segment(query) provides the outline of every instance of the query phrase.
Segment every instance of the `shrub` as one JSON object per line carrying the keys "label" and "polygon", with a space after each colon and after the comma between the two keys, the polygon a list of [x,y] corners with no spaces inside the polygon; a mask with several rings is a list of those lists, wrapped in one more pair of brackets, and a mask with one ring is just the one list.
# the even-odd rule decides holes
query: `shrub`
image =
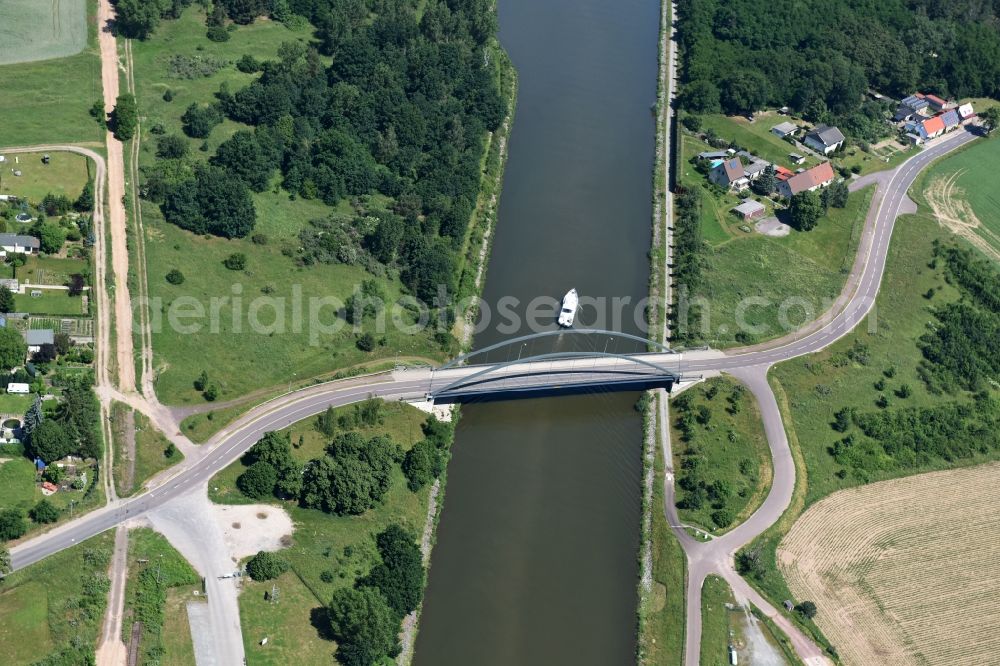
{"label": "shrub", "polygon": [[264,461],[257,461],[237,478],[237,486],[245,496],[255,499],[261,499],[272,495],[278,478],[277,472],[272,465]]}
{"label": "shrub", "polygon": [[227,269],[235,271],[241,271],[245,269],[246,265],[246,255],[242,253],[235,253],[228,256],[223,262],[223,264]]}
{"label": "shrub", "polygon": [[275,579],[289,569],[289,563],[283,558],[274,553],[264,551],[260,551],[248,561],[246,565],[247,572],[253,580],[259,581]]}
{"label": "shrub", "polygon": [[59,510],[47,499],[42,499],[29,511],[29,515],[34,522],[41,524],[46,524],[55,522],[59,516]]}
{"label": "shrub", "polygon": [[170,284],[177,285],[183,284],[185,280],[185,277],[181,271],[177,269],[172,269],[166,274],[166,279]]}

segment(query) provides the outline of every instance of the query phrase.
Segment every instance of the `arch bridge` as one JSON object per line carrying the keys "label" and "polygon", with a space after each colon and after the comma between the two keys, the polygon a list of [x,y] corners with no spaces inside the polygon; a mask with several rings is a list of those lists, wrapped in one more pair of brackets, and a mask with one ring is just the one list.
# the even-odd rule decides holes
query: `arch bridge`
{"label": "arch bridge", "polygon": [[[600,391],[631,391],[662,387],[668,390],[681,378],[681,355],[665,345],[632,334],[596,329],[567,329],[535,333],[507,340],[464,354],[433,370],[427,397],[430,401],[442,403],[480,401]],[[629,353],[608,351],[608,340],[600,350],[596,344],[602,337],[612,340],[626,340],[655,350]],[[576,341],[586,337],[595,341],[592,349],[559,350],[558,345],[568,337]],[[523,351],[535,341],[556,337],[556,349],[524,355]],[[488,362],[489,353],[508,348],[507,358],[497,362]],[[509,358],[516,347],[517,358]]]}

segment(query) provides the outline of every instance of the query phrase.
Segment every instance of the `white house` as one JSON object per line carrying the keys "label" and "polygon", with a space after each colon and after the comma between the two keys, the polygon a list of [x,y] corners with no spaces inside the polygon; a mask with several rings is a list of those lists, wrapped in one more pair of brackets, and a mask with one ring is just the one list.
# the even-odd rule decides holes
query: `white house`
{"label": "white house", "polygon": [[827,155],[837,150],[843,145],[845,138],[841,131],[838,128],[825,125],[819,125],[805,135],[804,141],[806,145],[823,154]]}
{"label": "white house", "polygon": [[32,236],[13,234],[0,234],[0,248],[5,253],[37,254],[40,247],[40,243],[38,239]]}

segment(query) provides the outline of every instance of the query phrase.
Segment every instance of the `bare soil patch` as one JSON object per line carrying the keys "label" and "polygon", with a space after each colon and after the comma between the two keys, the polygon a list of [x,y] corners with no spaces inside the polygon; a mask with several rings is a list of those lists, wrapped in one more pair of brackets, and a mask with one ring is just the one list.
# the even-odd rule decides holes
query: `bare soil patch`
{"label": "bare soil patch", "polygon": [[813,506],[796,522],[778,549],[779,566],[797,600],[813,600],[819,610],[815,620],[837,649],[845,664],[943,664],[969,666],[995,662],[1000,649],[1000,606],[995,602],[1000,592],[1000,514],[995,510],[1000,500],[1000,463],[927,474],[836,492]]}
{"label": "bare soil patch", "polygon": [[293,532],[294,526],[288,513],[277,507],[261,505],[213,505],[212,508],[222,529],[226,548],[232,558],[236,560],[252,555],[261,550],[275,551],[285,547],[284,538]]}

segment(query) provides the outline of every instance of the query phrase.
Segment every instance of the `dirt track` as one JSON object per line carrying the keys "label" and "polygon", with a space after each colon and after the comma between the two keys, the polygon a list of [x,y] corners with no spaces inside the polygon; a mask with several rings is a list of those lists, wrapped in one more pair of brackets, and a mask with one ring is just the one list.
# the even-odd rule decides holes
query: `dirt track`
{"label": "dirt track", "polygon": [[[128,282],[127,218],[123,200],[125,194],[124,145],[109,131],[106,135],[108,190],[108,229],[111,241],[111,261],[114,278],[116,335],[116,356],[120,390],[125,394],[136,389],[132,331],[132,313]],[[119,92],[119,70],[116,38],[106,27],[114,15],[109,0],[101,0],[98,4],[98,29],[104,102],[106,111],[113,109]]]}

